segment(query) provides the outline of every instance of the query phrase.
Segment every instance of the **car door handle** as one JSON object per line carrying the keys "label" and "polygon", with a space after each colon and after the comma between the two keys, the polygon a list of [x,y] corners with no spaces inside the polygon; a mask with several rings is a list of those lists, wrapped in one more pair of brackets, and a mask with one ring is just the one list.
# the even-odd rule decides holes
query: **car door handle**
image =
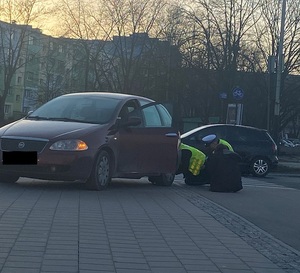
{"label": "car door handle", "polygon": [[166,133],[165,136],[170,137],[178,137],[178,134],[176,133]]}

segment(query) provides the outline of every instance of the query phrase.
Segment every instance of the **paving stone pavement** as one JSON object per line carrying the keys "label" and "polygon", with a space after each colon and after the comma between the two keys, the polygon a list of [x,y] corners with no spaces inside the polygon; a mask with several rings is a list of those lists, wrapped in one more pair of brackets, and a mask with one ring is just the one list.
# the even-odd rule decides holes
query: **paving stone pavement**
{"label": "paving stone pavement", "polygon": [[133,181],[128,180],[116,181],[104,192],[86,191],[83,184],[60,182],[55,183],[21,178],[17,184],[0,184],[0,272],[5,273],[68,272],[93,273],[97,272],[138,273],[177,273],[191,272],[208,273],[212,272],[237,273],[268,273],[299,272],[299,255],[292,249],[277,241],[243,219],[206,199],[190,187],[183,187],[180,180],[176,180],[172,187],[155,187],[145,180]]}

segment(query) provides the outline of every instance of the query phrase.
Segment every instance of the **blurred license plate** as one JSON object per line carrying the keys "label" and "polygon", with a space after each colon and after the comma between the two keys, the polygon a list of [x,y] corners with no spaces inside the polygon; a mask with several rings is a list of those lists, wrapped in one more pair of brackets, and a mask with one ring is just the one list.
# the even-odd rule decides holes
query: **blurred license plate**
{"label": "blurred license plate", "polygon": [[36,165],[37,163],[37,152],[35,151],[28,151],[24,152],[16,151],[7,152],[3,151],[2,157],[3,163],[3,165]]}

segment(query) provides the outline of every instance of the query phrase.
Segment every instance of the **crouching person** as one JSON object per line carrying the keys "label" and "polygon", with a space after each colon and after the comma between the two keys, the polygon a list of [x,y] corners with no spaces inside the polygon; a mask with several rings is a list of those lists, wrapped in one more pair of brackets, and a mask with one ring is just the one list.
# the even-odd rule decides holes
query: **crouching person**
{"label": "crouching person", "polygon": [[223,144],[219,144],[211,155],[206,162],[205,167],[208,173],[210,185],[210,190],[216,192],[237,192],[243,188],[242,184],[241,173],[239,163],[241,159],[239,155],[235,152],[231,151]]}
{"label": "crouching person", "polygon": [[181,144],[180,148],[181,150],[181,164],[178,171],[177,170],[177,174],[181,173],[184,175],[185,183],[189,185],[202,185],[208,183],[207,177],[205,169],[203,169],[206,158],[206,155],[202,152],[195,148],[185,144]]}

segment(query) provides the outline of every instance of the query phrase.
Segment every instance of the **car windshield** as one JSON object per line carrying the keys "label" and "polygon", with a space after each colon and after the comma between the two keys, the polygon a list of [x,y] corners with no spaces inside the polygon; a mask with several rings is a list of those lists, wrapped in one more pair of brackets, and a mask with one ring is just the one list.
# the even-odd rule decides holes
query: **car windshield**
{"label": "car windshield", "polygon": [[92,123],[99,124],[103,124],[107,123],[111,119],[116,107],[120,101],[120,100],[113,98],[102,97],[100,98],[96,96],[85,97],[79,96],[62,96],[54,99],[48,102],[27,116],[27,119],[48,120],[53,120],[70,121]]}

